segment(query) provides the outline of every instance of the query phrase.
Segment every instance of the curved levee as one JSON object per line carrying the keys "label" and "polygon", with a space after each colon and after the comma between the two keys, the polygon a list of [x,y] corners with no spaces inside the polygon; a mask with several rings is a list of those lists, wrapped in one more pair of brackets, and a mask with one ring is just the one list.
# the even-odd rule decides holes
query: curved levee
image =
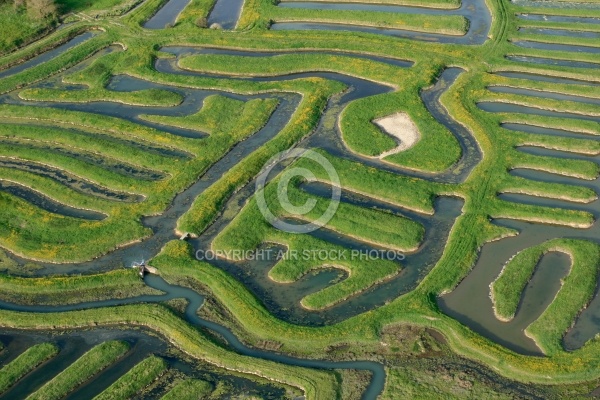
{"label": "curved levee", "polygon": [[94,221],[101,221],[107,217],[105,214],[91,210],[80,209],[63,204],[48,197],[43,194],[25,186],[17,183],[2,179],[0,179],[0,190],[20,198],[48,212],[70,217]]}
{"label": "curved levee", "polygon": [[63,170],[52,166],[35,162],[20,159],[4,157],[0,157],[0,167],[7,168],[11,168],[46,177],[66,186],[73,190],[83,194],[95,196],[108,200],[127,202],[139,202],[144,200],[144,196],[123,192],[115,191],[86,180]]}

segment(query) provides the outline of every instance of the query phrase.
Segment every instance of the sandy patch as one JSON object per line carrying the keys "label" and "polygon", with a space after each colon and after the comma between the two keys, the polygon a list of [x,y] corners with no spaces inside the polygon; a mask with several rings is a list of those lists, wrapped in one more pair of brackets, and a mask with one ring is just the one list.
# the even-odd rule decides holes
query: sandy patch
{"label": "sandy patch", "polygon": [[382,159],[390,155],[399,153],[408,149],[415,145],[420,138],[420,132],[408,114],[404,112],[398,112],[388,116],[373,120],[373,122],[378,126],[386,133],[399,140],[399,143],[397,147],[391,150],[382,153],[378,158]]}

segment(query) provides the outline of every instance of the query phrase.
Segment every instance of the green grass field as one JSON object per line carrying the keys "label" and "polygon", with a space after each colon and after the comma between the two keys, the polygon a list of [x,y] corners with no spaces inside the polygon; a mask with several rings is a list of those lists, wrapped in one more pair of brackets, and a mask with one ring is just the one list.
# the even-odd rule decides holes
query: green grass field
{"label": "green grass field", "polygon": [[191,400],[209,396],[213,390],[212,384],[204,381],[188,379],[188,380],[179,381],[175,385],[166,395],[162,397],[162,400]]}
{"label": "green grass field", "polygon": [[165,370],[167,366],[165,361],[159,357],[151,356],[138,364],[121,377],[104,391],[94,398],[97,400],[116,400],[120,399],[124,400],[129,399],[160,376]]}
{"label": "green grass field", "polygon": [[[54,305],[156,294],[117,259],[109,272],[65,274],[67,264],[91,260],[124,246],[133,246],[154,234],[142,218],[169,212],[176,230],[163,235],[151,263],[168,282],[200,290],[209,304],[199,312],[232,330],[247,345],[307,358],[345,360],[366,359],[384,362],[388,376],[381,398],[481,397],[506,398],[506,393],[468,376],[446,372],[434,376],[410,365],[398,365],[403,355],[439,360],[452,353],[511,380],[564,395],[572,389],[576,398],[600,379],[600,342],[594,337],[577,350],[565,351],[562,340],[595,295],[598,272],[598,243],[576,236],[596,223],[592,202],[597,198],[600,106],[598,64],[597,24],[522,19],[519,14],[600,18],[598,8],[546,8],[514,4],[507,0],[486,0],[493,19],[484,45],[443,44],[427,39],[432,32],[457,39],[473,26],[461,15],[435,15],[277,7],[271,0],[246,0],[235,30],[205,29],[214,2],[193,0],[167,29],[143,29],[143,24],[165,3],[161,0],[95,1],[59,0],[59,18],[71,23],[55,31],[52,19],[35,22],[8,3],[0,3],[0,69],[9,68],[92,30],[96,35],[48,61],[0,79],[0,93],[9,96],[0,105],[0,175],[2,181],[15,182],[68,207],[91,210],[108,216],[100,221],[70,217],[38,207],[25,198],[0,191],[0,248],[31,261],[22,267],[7,254],[1,260],[0,299],[9,303]],[[403,274],[408,267],[419,269],[415,283],[398,296],[356,310],[356,315],[340,322],[311,327],[278,319],[249,288],[216,266],[194,259],[192,245],[175,240],[182,231],[201,236],[223,213],[228,222],[207,245],[216,250],[251,250],[277,242],[291,253],[306,250],[348,251],[351,242],[410,254],[421,251],[432,227],[410,216],[415,211],[424,219],[437,217],[434,203],[441,196],[457,197],[465,203],[447,238],[438,239],[442,257],[428,265],[409,266],[387,260],[280,260],[266,274],[278,290],[294,289],[306,274],[334,268],[344,275],[320,290],[305,292],[297,306],[302,314],[330,312],[351,297],[360,306],[362,295]],[[0,310],[0,327],[51,331],[121,325],[150,329],[186,355],[233,374],[264,379],[309,399],[359,397],[368,380],[362,371],[331,371],[296,367],[241,355],[184,321],[180,314],[162,304],[133,305],[49,314]],[[503,271],[488,284],[498,318],[511,319],[543,253],[562,250],[572,257],[572,265],[553,301],[525,331],[546,357],[524,356],[497,344],[441,312],[437,298],[456,289],[477,264],[482,245],[513,233],[492,223],[499,218],[573,228],[567,239],[560,236],[515,254],[498,254],[505,262]],[[411,210],[406,216],[343,201],[323,229],[340,241],[279,231],[264,220],[255,195],[239,200],[269,159],[284,150],[311,145],[335,167],[343,191]],[[313,221],[328,208],[327,199],[303,191],[300,179],[286,179],[293,169],[308,169],[319,182],[332,183],[328,173],[303,157],[275,176],[262,192],[274,216]],[[128,352],[128,345],[121,341],[99,344],[31,395],[32,399],[60,399]],[[149,356],[96,398],[119,399],[138,395],[169,369],[162,357]],[[422,134],[418,142],[407,150],[378,161],[378,156],[398,144],[372,121],[399,112],[407,113]],[[291,21],[341,23],[421,32],[416,40],[375,34],[340,31],[291,31],[268,29],[274,23]],[[0,393],[57,352],[53,344],[33,346],[0,370]],[[164,46],[221,48],[274,53],[257,55],[185,54],[173,63],[188,74],[158,72],[154,62],[173,57],[159,50]],[[482,156],[468,174],[456,176],[476,152],[429,112],[427,105],[441,108],[472,135]],[[342,74],[387,86],[391,91],[340,104],[340,99],[354,96],[357,90],[319,72]],[[218,390],[206,380],[179,377],[164,398],[197,398]],[[289,117],[271,139],[244,155],[236,149],[273,120],[289,101]],[[422,338],[390,345],[386,331],[400,327],[436,330],[446,344],[436,347]],[[173,205],[172,199],[199,180],[213,179],[205,173],[228,154],[234,161],[200,194]],[[440,105],[423,104],[422,95],[451,66],[464,70],[440,98]],[[457,9],[455,0],[384,0],[370,3]],[[300,217],[280,206],[277,195],[284,191],[295,206],[314,203],[314,209]],[[554,133],[533,133],[502,128],[508,123],[550,128]],[[587,38],[540,33],[536,28],[586,31]],[[578,208],[542,206],[534,197],[575,202]],[[142,82],[130,90],[114,90],[114,77]],[[529,194],[529,203],[499,199],[501,193]],[[528,179],[514,171],[547,172],[553,179]],[[103,110],[122,110],[134,106],[128,118],[101,114]],[[190,101],[191,90],[208,91],[201,101]],[[413,67],[398,67],[385,59],[412,61]],[[552,60],[546,64],[511,57],[540,57]],[[196,131],[198,137],[178,136],[177,129]],[[38,260],[58,264],[43,269],[35,265]],[[366,54],[385,58],[378,61],[357,56]],[[46,272],[44,277],[11,276]]]}

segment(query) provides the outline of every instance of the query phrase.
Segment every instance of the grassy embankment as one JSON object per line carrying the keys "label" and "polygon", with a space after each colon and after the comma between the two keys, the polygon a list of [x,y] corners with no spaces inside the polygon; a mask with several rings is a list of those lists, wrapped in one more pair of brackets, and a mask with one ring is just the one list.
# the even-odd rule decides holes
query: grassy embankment
{"label": "grassy embankment", "polygon": [[11,362],[3,366],[0,370],[0,393],[4,392],[23,377],[45,361],[53,357],[58,353],[58,349],[54,344],[48,343],[42,343],[31,347],[26,350]]}
{"label": "grassy embankment", "polygon": [[71,304],[108,299],[133,297],[146,294],[159,294],[160,292],[148,287],[140,280],[135,269],[113,271],[102,274],[67,277],[35,278],[23,278],[0,275],[0,299],[13,303],[42,305],[65,304]]}
{"label": "grassy embankment", "polygon": [[110,365],[127,352],[129,348],[128,343],[117,341],[109,341],[96,346],[90,350],[68,367],[62,371],[38,390],[26,398],[30,400],[46,400],[59,399],[63,397],[97,373]]}
{"label": "grassy embankment", "polygon": [[177,19],[177,24],[193,24],[199,27],[207,27],[207,20],[214,5],[216,1],[214,0],[191,0],[184,10],[180,13]]}
{"label": "grassy embankment", "polygon": [[31,16],[27,11],[25,6],[15,9],[12,2],[7,1],[0,4],[0,55],[11,52],[24,45],[29,43],[43,35],[53,28],[56,24],[56,18],[51,16],[41,19]]}
{"label": "grassy embankment", "polygon": [[183,128],[200,130],[216,138],[221,137],[223,141],[227,135],[232,135],[236,142],[244,139],[256,131],[259,121],[264,123],[274,111],[278,103],[277,99],[256,99],[245,102],[217,95],[213,95],[206,98],[199,112],[188,116],[178,117],[151,115],[144,115],[140,118],[164,125],[171,125]]}
{"label": "grassy embankment", "polygon": [[120,16],[130,11],[145,0],[104,0],[89,2],[83,2],[75,0],[57,0],[57,4],[62,13],[66,14],[68,13],[66,20],[81,18],[82,14],[86,18],[96,18],[116,16]]}
{"label": "grassy embankment", "polygon": [[[453,9],[460,7],[460,2],[456,0],[349,0],[348,3],[352,3],[353,2],[366,4],[371,3],[375,4],[396,5],[403,5],[419,7],[430,8]],[[332,1],[330,0],[316,0],[325,3]],[[286,0],[283,0],[284,3]]]}
{"label": "grassy embankment", "polygon": [[208,382],[195,379],[187,379],[177,382],[175,385],[170,391],[161,398],[161,400],[193,400],[209,396],[213,390],[213,386]]}
{"label": "grassy embankment", "polygon": [[[199,284],[206,285],[232,315],[245,315],[235,320],[250,337],[244,336],[250,340],[254,337],[259,337],[263,340],[272,340],[283,345],[280,350],[303,353],[314,351],[340,342],[369,347],[372,341],[379,337],[374,325],[390,323],[409,323],[434,328],[443,332],[451,347],[462,355],[488,363],[494,360],[502,359],[503,363],[498,365],[501,374],[513,379],[542,383],[559,382],[577,382],[589,379],[595,376],[590,368],[583,370],[572,364],[574,358],[586,363],[592,361],[598,346],[591,342],[582,349],[569,353],[563,351],[549,352],[550,357],[542,359],[518,355],[492,343],[471,332],[450,318],[432,310],[424,314],[418,299],[422,295],[423,285],[416,291],[372,312],[361,315],[336,325],[319,328],[295,327],[273,318],[247,290],[242,289],[242,285],[220,270],[202,262],[190,262],[185,243],[173,242],[168,245],[163,254],[154,262],[159,266],[164,277],[168,280],[184,274],[196,280]],[[542,332],[554,341],[560,341],[560,337],[554,332]],[[306,342],[311,342],[312,351],[306,349]],[[427,284],[432,274],[424,280]],[[438,269],[434,269],[435,275],[439,274]],[[555,331],[560,331],[561,326],[557,326]],[[572,366],[565,369],[565,365]]]}
{"label": "grassy embankment", "polygon": [[94,398],[94,400],[125,400],[130,398],[147,386],[160,376],[167,369],[167,364],[164,359],[155,356],[151,356],[140,362],[121,377],[105,390]]}

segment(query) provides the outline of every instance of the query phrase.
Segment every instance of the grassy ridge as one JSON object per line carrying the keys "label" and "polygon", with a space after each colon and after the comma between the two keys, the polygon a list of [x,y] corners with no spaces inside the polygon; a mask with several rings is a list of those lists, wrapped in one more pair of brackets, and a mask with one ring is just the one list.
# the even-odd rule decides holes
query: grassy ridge
{"label": "grassy ridge", "polygon": [[442,33],[449,35],[462,35],[467,31],[468,23],[464,17],[455,15],[438,15],[434,16],[423,14],[404,14],[380,12],[362,11],[330,10],[320,9],[281,8],[275,7],[270,14],[272,19],[277,22],[290,21],[313,22],[339,23],[352,25],[371,26],[383,28],[398,29],[422,32]]}
{"label": "grassy ridge", "polygon": [[56,355],[59,350],[54,344],[48,343],[43,343],[31,347],[26,350],[11,362],[3,366],[0,370],[0,393],[4,392],[13,385],[43,362]]}
{"label": "grassy ridge", "polygon": [[215,3],[215,0],[191,0],[187,6],[179,15],[177,19],[177,24],[192,24],[196,26],[203,25],[199,27],[206,27],[206,21]]}
{"label": "grassy ridge", "polygon": [[129,92],[121,92],[111,91],[100,88],[85,90],[69,91],[41,88],[43,89],[28,89],[20,92],[20,97],[25,100],[40,101],[68,102],[83,103],[108,101],[113,102],[117,102],[130,105],[136,105],[152,107],[170,107],[179,105],[183,100],[182,96],[176,93],[159,89],[152,89]]}
{"label": "grassy ridge", "polygon": [[103,369],[114,363],[117,359],[125,354],[129,348],[128,343],[117,341],[108,341],[94,347],[44,385],[39,390],[27,397],[30,400],[45,400],[60,399]]}
{"label": "grassy ridge", "polygon": [[51,28],[55,21],[51,18],[40,20],[33,19],[28,16],[25,9],[15,10],[13,4],[6,2],[0,5],[0,54],[10,52],[35,38],[50,28]]}
{"label": "grassy ridge", "polygon": [[278,103],[277,99],[256,99],[245,102],[213,94],[205,99],[202,107],[198,113],[187,116],[177,117],[147,115],[140,118],[161,124],[177,126],[183,128],[200,130],[214,136],[221,135],[231,135],[237,140],[241,140],[258,131],[266,122],[274,111]]}
{"label": "grassy ridge", "polygon": [[[569,239],[555,239],[538,246],[528,248],[519,253],[506,264],[500,274],[491,285],[491,291],[496,313],[499,317],[506,319],[513,318],[519,304],[524,289],[531,278],[539,261],[544,254],[551,251],[559,251],[568,253],[572,259],[571,271],[564,280],[563,286],[557,295],[555,302],[562,305],[550,305],[556,311],[552,314],[545,310],[546,317],[541,317],[533,326],[540,339],[544,340],[547,350],[557,351],[556,337],[551,337],[560,332],[560,328],[565,329],[564,322],[574,316],[588,301],[595,288],[594,280],[597,273],[598,262],[600,253],[598,245],[586,241]],[[579,289],[573,293],[568,292],[568,287],[573,285],[572,281],[578,281]],[[544,331],[549,329],[556,331],[552,336]],[[550,327],[548,317],[555,318]],[[557,321],[561,321],[563,325],[558,326]],[[567,303],[564,298],[571,298]],[[541,322],[546,318],[546,323]]]}
{"label": "grassy ridge", "polygon": [[[347,2],[353,2],[367,4],[371,3],[375,4],[404,5],[423,7],[432,8],[457,8],[460,6],[460,2],[456,0],[351,0]],[[317,0],[326,3],[331,0]]]}
{"label": "grassy ridge", "polygon": [[105,390],[94,398],[94,400],[125,400],[130,398],[147,386],[165,371],[167,367],[166,361],[159,357],[151,356],[140,362],[121,377]]}
{"label": "grassy ridge", "polygon": [[187,379],[175,383],[175,386],[166,394],[160,400],[195,400],[199,398],[203,398],[209,396],[213,390],[213,386],[208,382],[195,379]]}
{"label": "grassy ridge", "polygon": [[[465,19],[460,16],[434,16],[414,14],[403,14],[382,12],[305,9],[288,8],[278,7],[269,1],[261,0],[249,0],[245,5],[243,12],[238,23],[238,27],[243,29],[268,27],[270,21],[288,21],[292,20],[317,22],[339,22],[398,28],[417,31],[438,32],[453,34],[463,34],[466,27]],[[429,5],[420,0],[408,4],[418,6]],[[444,6],[455,6],[455,4],[445,2]],[[434,2],[431,6],[435,7],[441,2]]]}
{"label": "grassy ridge", "polygon": [[264,57],[258,57],[231,55],[195,55],[183,57],[177,62],[180,67],[187,70],[226,74],[249,76],[279,76],[305,72],[322,71],[334,71],[353,76],[368,76],[372,79],[379,82],[389,82],[393,78],[404,75],[403,69],[385,63],[343,55],[318,54],[303,52],[305,53],[282,54],[276,54]]}
{"label": "grassy ridge", "polygon": [[139,278],[136,270],[129,269],[127,270],[117,270],[102,274],[67,277],[35,278],[21,278],[4,275],[0,275],[0,299],[14,303],[27,304],[55,304],[76,303],[114,298],[125,298],[145,294],[155,294],[159,292],[146,286]]}

